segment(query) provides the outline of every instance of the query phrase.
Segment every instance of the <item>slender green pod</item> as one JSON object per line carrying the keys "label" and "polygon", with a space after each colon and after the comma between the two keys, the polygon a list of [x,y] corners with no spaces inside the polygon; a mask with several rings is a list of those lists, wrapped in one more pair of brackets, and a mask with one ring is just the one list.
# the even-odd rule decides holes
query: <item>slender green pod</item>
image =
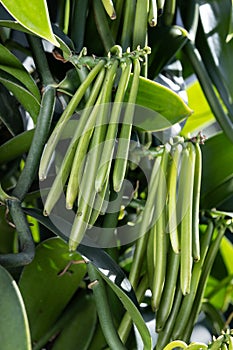
{"label": "slender green pod", "polygon": [[81,51],[84,45],[84,41],[86,24],[87,13],[89,4],[89,0],[78,0],[73,3],[72,16],[72,21],[70,27],[70,37],[73,42],[75,45],[76,51],[79,52]]}
{"label": "slender green pod", "polygon": [[164,350],[164,347],[170,342],[171,338],[171,333],[176,322],[176,317],[179,311],[179,309],[182,299],[183,295],[179,285],[178,283],[176,290],[174,301],[174,303],[170,314],[165,326],[161,332],[159,333],[156,346],[156,350]]}
{"label": "slender green pod", "polygon": [[157,10],[158,12],[157,5],[157,1],[155,0],[150,0],[150,5],[148,18],[148,22],[151,27],[155,27],[157,24]]}
{"label": "slender green pod", "polygon": [[173,249],[174,253],[178,254],[180,251],[180,244],[178,230],[177,214],[176,210],[177,204],[177,184],[179,176],[179,165],[182,149],[182,144],[178,144],[174,146],[173,151],[174,151],[172,157],[168,177],[168,204],[167,208],[168,214],[168,230],[170,237],[171,245]]}
{"label": "slender green pod", "polygon": [[111,34],[111,32],[108,21],[103,5],[100,0],[96,0],[92,2],[94,11],[95,18],[97,29],[101,38],[104,47],[106,52],[110,52],[109,51],[115,44],[114,40]]}
{"label": "slender green pod", "polygon": [[149,0],[137,0],[135,14],[134,26],[133,33],[133,43],[132,48],[135,49],[139,46],[141,47],[145,47],[147,40],[147,23],[149,8]]}
{"label": "slender green pod", "polygon": [[141,267],[143,263],[144,259],[144,255],[146,250],[148,238],[147,232],[149,228],[149,222],[152,227],[151,220],[153,219],[154,203],[155,196],[157,192],[157,188],[159,181],[159,171],[162,157],[157,157],[154,164],[149,185],[148,190],[148,195],[144,211],[142,218],[142,221],[140,225],[140,237],[137,241],[133,261],[135,262],[132,265],[129,276],[129,279],[133,287],[136,288],[139,279]]}
{"label": "slender green pod", "polygon": [[156,232],[155,233],[156,225],[155,225],[151,227],[148,233],[149,237],[148,239],[147,250],[147,272],[149,284],[150,289],[152,289],[153,283],[154,274],[155,258],[156,246],[155,248],[156,240],[155,238]]}
{"label": "slender green pod", "polygon": [[84,166],[86,153],[88,148],[97,118],[100,111],[100,107],[99,106],[101,102],[102,96],[101,93],[88,119],[78,143],[73,160],[66,192],[66,209],[72,209],[78,194],[80,182],[83,175],[82,173]]}
{"label": "slender green pod", "polygon": [[87,268],[89,276],[92,282],[90,287],[93,291],[94,297],[96,301],[96,307],[98,315],[102,330],[104,334],[106,340],[110,348],[115,350],[126,350],[126,348],[122,342],[118,334],[113,322],[111,311],[109,305],[104,283],[102,278],[95,268],[91,263],[87,263]]}
{"label": "slender green pod", "polygon": [[139,59],[134,59],[134,68],[132,85],[130,91],[129,97],[126,108],[120,134],[116,158],[114,166],[113,177],[113,187],[116,192],[119,192],[122,186],[124,179],[126,171],[130,144],[130,139],[134,114],[136,100],[138,91],[140,72],[141,69]]}
{"label": "slender green pod", "polygon": [[189,294],[190,290],[191,279],[192,265],[192,214],[193,192],[194,175],[195,155],[195,151],[192,143],[188,143],[186,148],[183,150],[181,168],[180,174],[179,193],[182,202],[181,205],[181,221],[180,225],[181,237],[181,265],[180,274],[181,288],[184,295]]}
{"label": "slender green pod", "polygon": [[161,16],[162,15],[164,10],[165,0],[155,0],[157,1],[158,15],[159,16]]}
{"label": "slender green pod", "polygon": [[146,233],[150,227],[150,225],[154,225],[153,217],[155,205],[155,199],[157,195],[158,188],[160,176],[160,170],[162,158],[161,156],[160,156],[156,158],[154,163],[150,180],[148,187],[148,193],[146,202],[140,226],[140,233]]}
{"label": "slender green pod", "polygon": [[212,221],[210,221],[204,234],[201,241],[201,256],[200,261],[195,264],[193,268],[192,275],[190,290],[190,293],[184,297],[177,317],[177,321],[174,327],[172,334],[172,339],[177,339],[181,338],[186,329],[186,325],[189,319],[190,315],[192,311],[193,305],[195,298],[200,279],[201,274],[203,266],[209,246],[212,238],[213,232],[214,227]]}
{"label": "slender green pod", "polygon": [[155,311],[159,309],[160,302],[164,285],[165,280],[166,268],[167,255],[168,245],[168,239],[165,228],[166,212],[167,188],[166,180],[167,176],[167,170],[170,151],[170,145],[166,144],[162,158],[159,177],[159,184],[155,200],[156,214],[156,237],[155,235],[156,243],[156,249],[155,258],[156,258],[154,270],[154,277],[152,289],[152,307]]}
{"label": "slender green pod", "polygon": [[70,101],[63,113],[56,125],[49,139],[42,155],[39,170],[39,176],[40,180],[44,180],[46,177],[47,170],[53,153],[58,142],[60,138],[65,126],[75,111],[75,110],[83,97],[86,91],[92,82],[105,64],[105,60],[100,60],[94,68],[90,72],[84,82],[80,85],[78,89]]}
{"label": "slender green pod", "polygon": [[79,121],[73,137],[66,152],[64,159],[58,172],[51,187],[45,202],[44,207],[44,215],[49,215],[54,206],[60,197],[67,179],[69,175],[75,153],[76,148],[79,141],[80,136],[86,124],[90,114],[92,111],[92,105],[94,104],[101,87],[105,73],[105,69],[103,68],[99,73],[94,85],[89,99]]}
{"label": "slender green pod", "polygon": [[174,253],[174,251],[170,248],[169,254],[168,256],[166,276],[164,288],[159,307],[158,311],[156,314],[156,331],[159,332],[163,329],[165,325],[171,311],[173,305],[179,270],[180,262],[180,255]]}
{"label": "slender green pod", "polygon": [[121,75],[115,97],[112,107],[111,115],[108,127],[102,155],[100,163],[95,182],[96,191],[100,192],[106,181],[106,179],[109,175],[112,160],[116,139],[119,123],[120,114],[122,109],[122,105],[124,98],[125,92],[127,88],[130,76],[131,70],[131,63],[129,60],[128,62],[121,64]]}
{"label": "slender green pod", "polygon": [[[95,127],[97,118],[100,113],[102,113],[102,106],[99,106],[100,103],[104,103],[109,102],[109,96],[110,98],[113,83],[118,64],[116,59],[107,72],[104,82],[104,87],[101,93],[98,98],[98,103],[96,103],[90,116],[86,124],[81,136],[76,150],[74,159],[67,188],[66,199],[66,205],[67,209],[71,209],[77,197],[80,180],[83,165],[84,158],[87,151],[94,128]],[[106,92],[108,96],[106,100]],[[107,92],[105,91],[107,88]]]}
{"label": "slender green pod", "polygon": [[195,143],[194,147],[195,149],[196,154],[195,163],[194,184],[193,189],[193,212],[192,223],[193,239],[192,243],[193,257],[194,261],[198,261],[200,258],[200,249],[199,228],[199,214],[200,192],[201,187],[202,167],[202,156],[200,147],[199,143]]}
{"label": "slender green pod", "polygon": [[97,193],[96,194],[95,200],[93,205],[93,209],[90,218],[89,223],[89,227],[92,227],[95,223],[99,216],[99,215],[103,215],[106,213],[108,205],[110,192],[109,188],[109,184],[106,180],[106,182],[101,192]]}
{"label": "slender green pod", "polygon": [[106,11],[110,18],[110,19],[115,20],[116,18],[116,13],[113,2],[111,1],[113,0],[102,0],[103,5]]}
{"label": "slender green pod", "polygon": [[125,0],[125,11],[123,19],[123,26],[120,44],[121,44],[123,50],[126,51],[129,47],[132,48],[132,39],[134,23],[135,14],[136,0]]}
{"label": "slender green pod", "polygon": [[[102,144],[105,139],[108,117],[109,108],[108,103],[110,101],[115,74],[118,66],[118,62],[116,59],[109,69],[106,76],[101,96],[101,103],[96,120],[94,131],[90,145],[90,149],[87,157],[86,176],[83,176],[83,179],[81,183],[82,187],[81,195],[78,200],[78,210],[72,228],[69,240],[69,248],[71,251],[75,250],[82,239],[88,226],[95,197],[96,190],[94,186],[96,173],[98,168],[99,162],[102,152]],[[94,151],[96,147],[98,151]]]}
{"label": "slender green pod", "polygon": [[[116,19],[112,22],[110,26],[111,30],[112,36],[115,42],[119,42],[120,41],[116,39],[118,39],[120,30],[119,30],[122,18],[122,13],[124,10],[125,0],[117,0],[115,4],[115,7]],[[124,15],[125,17],[125,13],[124,11]]]}
{"label": "slender green pod", "polygon": [[176,9],[176,0],[166,0],[165,2],[164,9],[163,20],[165,25],[167,26],[171,26],[173,23],[175,13]]}

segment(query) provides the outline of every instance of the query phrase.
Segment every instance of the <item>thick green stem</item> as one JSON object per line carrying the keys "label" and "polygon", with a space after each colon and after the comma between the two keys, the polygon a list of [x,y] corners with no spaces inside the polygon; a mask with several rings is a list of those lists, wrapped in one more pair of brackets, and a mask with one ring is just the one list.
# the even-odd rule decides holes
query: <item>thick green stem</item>
{"label": "thick green stem", "polygon": [[30,149],[27,158],[25,165],[15,188],[13,192],[13,196],[17,197],[21,201],[23,200],[31,185],[33,181],[38,170],[39,165],[44,145],[46,141],[48,136],[55,103],[55,88],[52,86],[47,86],[43,94],[40,111],[38,116],[37,123],[34,135]]}
{"label": "thick green stem", "polygon": [[35,63],[42,82],[44,91],[42,97],[40,111],[38,117],[34,135],[24,168],[20,176],[16,186],[13,192],[13,196],[15,196],[21,201],[23,200],[31,185],[36,175],[41,157],[44,145],[47,140],[53,114],[55,102],[55,88],[52,84],[54,83],[42,45],[41,40],[33,36],[28,36],[28,40],[30,44],[33,54]]}
{"label": "thick green stem", "polygon": [[21,207],[20,201],[15,198],[9,198],[5,201],[8,208],[12,219],[16,228],[18,234],[20,247],[20,252],[16,254],[12,253],[0,255],[0,264],[8,268],[22,266],[29,264],[33,260],[35,251],[34,244],[30,230],[26,219]]}
{"label": "thick green stem", "polygon": [[27,38],[28,41],[32,51],[33,59],[34,61],[43,86],[51,85],[54,84],[54,80],[50,71],[45,53],[40,39],[32,35],[28,35]]}

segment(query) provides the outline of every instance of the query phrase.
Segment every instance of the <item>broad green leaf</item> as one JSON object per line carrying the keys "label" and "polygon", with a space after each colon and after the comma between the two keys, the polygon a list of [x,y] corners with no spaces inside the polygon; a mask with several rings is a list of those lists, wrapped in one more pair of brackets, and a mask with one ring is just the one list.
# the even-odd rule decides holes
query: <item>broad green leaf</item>
{"label": "broad green leaf", "polygon": [[233,41],[231,40],[227,42],[227,38],[229,31],[229,24],[231,20],[232,4],[229,0],[211,0],[207,1],[200,1],[200,6],[199,8],[201,25],[198,34],[196,43],[197,47],[201,54],[203,61],[210,76],[226,106],[227,107],[233,121],[233,83],[232,85],[233,78],[232,61],[231,59],[233,47]]}
{"label": "broad green leaf", "polygon": [[172,27],[164,26],[158,26],[154,28],[149,28],[148,35],[149,33],[148,40],[149,40],[148,44],[151,49],[151,53],[148,58],[149,72],[149,78],[153,79],[161,72],[165,65],[169,63],[176,53],[176,52],[182,48],[188,39],[187,34],[188,34],[185,29],[178,26],[170,26]]}
{"label": "broad green leaf", "polygon": [[40,107],[40,105],[37,99],[23,86],[19,80],[15,78],[10,74],[4,71],[0,70],[0,82],[9,90],[13,93],[13,94],[23,106],[24,107],[26,111],[28,111],[34,122],[35,124],[36,122]]}
{"label": "broad green leaf", "polygon": [[60,276],[59,275],[67,266],[71,260],[81,260],[81,256],[76,253],[71,256],[67,244],[59,238],[50,238],[37,246],[35,258],[31,264],[24,267],[22,274],[20,278],[19,285],[25,304],[28,316],[31,332],[32,340],[37,341],[53,324],[62,312],[78,288],[85,274],[86,270],[85,264],[74,264],[69,268],[67,272]]}
{"label": "broad green leaf", "polygon": [[23,131],[24,128],[23,123],[22,117],[19,111],[18,106],[18,102],[15,97],[11,95],[7,88],[1,84],[0,85],[0,119],[7,128],[11,134],[13,136],[18,134]]}
{"label": "broad green leaf", "polygon": [[97,320],[97,316],[95,304],[94,299],[87,295],[80,300],[79,304],[79,308],[76,314],[69,322],[61,332],[56,339],[54,344],[51,350],[62,350],[66,349],[73,350],[88,350],[94,333]]}
{"label": "broad green leaf", "polygon": [[[65,58],[67,59],[72,55],[72,51],[74,50],[72,41],[61,31],[61,29],[54,25],[52,26],[55,37],[58,42],[63,53]],[[1,19],[0,22],[0,26],[13,29],[19,31],[29,34],[32,33],[24,27],[19,23],[16,21],[11,20],[13,19]]]}
{"label": "broad green leaf", "polygon": [[[203,159],[203,170],[201,192],[201,207],[208,209],[215,207],[227,199],[227,197],[231,196],[233,190],[232,186],[233,172],[233,145],[222,132],[207,140],[202,147]],[[220,191],[216,191],[222,186]]]}
{"label": "broad green leaf", "polygon": [[21,63],[7,48],[2,45],[0,45],[0,69],[7,72],[12,75],[23,83],[28,90],[36,97],[39,102],[40,100],[40,93],[37,86],[32,78]]}
{"label": "broad green leaf", "polygon": [[54,35],[52,30],[46,0],[33,0],[26,2],[23,0],[0,0],[3,5],[12,16],[24,27],[31,32],[49,41],[56,46],[60,46],[56,39]]}
{"label": "broad green leaf", "polygon": [[194,135],[201,131],[208,126],[209,126],[216,121],[215,118],[203,93],[198,80],[196,80],[187,87],[188,103],[189,106],[194,112],[187,120],[182,130],[181,134],[186,137],[189,137]]}
{"label": "broad green leaf", "polygon": [[0,286],[1,284],[0,293],[0,340],[1,348],[5,350],[11,350],[15,349],[20,350],[30,350],[31,346],[30,333],[27,316],[23,300],[18,287],[16,283],[8,272],[4,268],[0,266]]}
{"label": "broad green leaf", "polygon": [[205,296],[214,307],[222,311],[226,311],[229,305],[229,304],[233,302],[233,275],[229,275],[221,280],[216,279],[212,276],[209,277],[205,293]]}
{"label": "broad green leaf", "polygon": [[[163,130],[170,127],[174,124],[180,122],[186,118],[191,115],[192,111],[177,94],[168,88],[158,83],[152,81],[146,78],[140,77],[139,87],[137,96],[136,105],[143,107],[138,109],[138,114],[136,108],[136,114],[134,118],[134,123],[137,127],[146,131],[156,131]],[[131,77],[128,88],[126,96],[129,92],[131,87],[132,77]],[[127,96],[126,101],[127,103]]]}
{"label": "broad green leaf", "polygon": [[0,147],[0,165],[11,161],[22,155],[28,151],[30,147],[34,133],[34,129],[32,129],[23,132],[14,137],[2,145]]}
{"label": "broad green leaf", "polygon": [[[107,276],[100,270],[101,275],[116,294],[121,301],[125,308],[129,313],[140,334],[141,335],[145,350],[149,350],[152,349],[152,341],[151,336],[147,327],[144,320],[143,319],[141,314],[135,305],[130,298],[126,295],[122,289],[118,287],[116,283],[114,283],[114,275],[113,278],[109,278],[109,276]],[[127,291],[127,287],[131,288],[130,284],[128,285],[127,281],[122,281],[122,285]]]}

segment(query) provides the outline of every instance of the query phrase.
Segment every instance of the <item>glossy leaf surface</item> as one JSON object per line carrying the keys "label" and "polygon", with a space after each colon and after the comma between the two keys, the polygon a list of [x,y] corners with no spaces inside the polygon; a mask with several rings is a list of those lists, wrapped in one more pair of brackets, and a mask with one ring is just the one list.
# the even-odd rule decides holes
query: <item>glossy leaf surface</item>
{"label": "glossy leaf surface", "polygon": [[201,191],[201,207],[210,209],[215,207],[219,205],[230,196],[232,195],[233,185],[233,145],[227,138],[223,133],[220,133],[206,141],[202,147],[203,157],[203,171]]}
{"label": "glossy leaf surface", "polygon": [[[163,130],[172,126],[172,125],[182,121],[190,115],[191,115],[192,111],[177,94],[168,88],[161,85],[146,78],[140,77],[138,93],[137,97],[136,104],[143,107],[144,109],[143,117],[140,113],[134,117],[134,123],[137,127],[147,131],[156,131]],[[128,90],[131,86],[132,78],[130,79]]]}
{"label": "glossy leaf surface", "polygon": [[31,32],[49,41],[56,46],[60,46],[59,45],[52,31],[48,10],[46,0],[33,0],[29,2],[25,2],[24,0],[19,0],[15,1],[9,0],[1,0],[1,2],[7,10],[20,24]]}
{"label": "glossy leaf surface", "polygon": [[0,313],[1,314],[0,321],[0,340],[1,348],[5,350],[10,350],[14,349],[23,350],[31,350],[30,332],[27,317],[23,300],[18,287],[16,283],[8,272],[4,268],[0,266]]}

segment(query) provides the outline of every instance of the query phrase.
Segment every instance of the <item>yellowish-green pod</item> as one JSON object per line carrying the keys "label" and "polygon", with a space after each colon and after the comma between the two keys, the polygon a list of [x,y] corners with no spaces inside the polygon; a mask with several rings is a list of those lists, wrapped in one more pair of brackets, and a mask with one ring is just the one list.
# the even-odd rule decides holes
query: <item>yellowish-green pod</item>
{"label": "yellowish-green pod", "polygon": [[177,282],[179,275],[178,275],[180,263],[180,255],[174,253],[174,252],[171,247],[168,255],[166,275],[165,283],[160,303],[158,311],[156,314],[156,331],[159,332],[163,329],[165,325],[171,311],[173,305]]}
{"label": "yellowish-green pod", "polygon": [[192,245],[194,261],[198,261],[200,258],[200,250],[199,229],[199,215],[200,193],[201,186],[202,168],[202,156],[200,146],[197,142],[194,146],[196,154],[195,164],[195,168],[193,192],[193,216],[192,220],[193,240]]}
{"label": "yellowish-green pod", "polygon": [[117,133],[119,125],[119,121],[122,108],[122,104],[124,99],[125,92],[127,88],[130,76],[131,70],[131,60],[121,65],[121,74],[115,97],[114,102],[112,106],[112,110],[110,119],[107,131],[105,142],[103,147],[103,151],[100,163],[95,182],[96,191],[99,192],[101,191],[109,175],[110,170],[111,166],[114,149],[115,146]]}
{"label": "yellowish-green pod", "polygon": [[39,170],[39,179],[43,181],[46,177],[47,171],[51,158],[56,146],[60,139],[62,133],[67,123],[72,116],[88,88],[105,64],[105,60],[100,60],[97,64],[89,73],[87,77],[80,86],[70,101],[56,125],[48,141],[41,159]]}
{"label": "yellowish-green pod", "polygon": [[72,209],[74,203],[77,197],[80,181],[82,174],[82,169],[84,165],[85,157],[91,138],[93,132],[98,119],[98,115],[103,112],[104,107],[99,104],[104,104],[108,102],[111,94],[112,87],[118,65],[118,63],[116,59],[108,70],[103,83],[103,87],[101,93],[98,98],[98,100],[94,107],[92,112],[88,120],[81,136],[76,150],[71,172],[68,184],[66,196],[66,203],[67,209]]}
{"label": "yellowish-green pod", "polygon": [[189,294],[190,290],[191,281],[192,261],[192,219],[193,197],[194,170],[195,162],[195,151],[192,143],[188,143],[186,148],[183,150],[180,175],[179,188],[179,196],[181,200],[181,221],[180,225],[181,235],[181,258],[180,281],[181,289],[184,295]]}
{"label": "yellowish-green pod", "polygon": [[54,206],[60,197],[67,179],[70,173],[71,168],[77,145],[82,131],[86,124],[90,114],[92,110],[91,106],[94,104],[101,87],[105,73],[104,67],[100,72],[92,89],[92,91],[86,106],[86,108],[82,114],[76,128],[75,133],[70,143],[65,155],[64,159],[58,172],[55,178],[44,205],[44,215],[49,215]]}
{"label": "yellowish-green pod", "polygon": [[177,205],[177,184],[179,176],[179,166],[180,158],[182,150],[182,144],[178,144],[174,146],[169,172],[168,177],[168,207],[167,205],[168,213],[168,232],[170,236],[170,239],[173,250],[178,255],[180,251],[180,246],[178,230],[177,213],[176,209]]}
{"label": "yellowish-green pod", "polygon": [[116,192],[119,192],[122,186],[124,179],[126,171],[130,144],[130,140],[132,128],[135,105],[138,91],[140,72],[140,68],[141,70],[139,59],[134,59],[134,68],[132,85],[130,90],[129,99],[128,99],[122,126],[118,143],[117,153],[114,167],[113,176],[113,187]]}
{"label": "yellowish-green pod", "polygon": [[157,1],[155,0],[150,0],[150,5],[148,18],[148,22],[151,27],[155,27],[157,24],[157,10],[158,12],[157,5]]}
{"label": "yellowish-green pod", "polygon": [[78,201],[78,209],[71,231],[69,242],[69,249],[72,251],[76,250],[77,246],[82,240],[86,230],[88,228],[95,197],[96,192],[95,189],[95,178],[99,163],[100,157],[102,153],[102,143],[105,139],[108,116],[108,102],[110,102],[115,75],[118,66],[118,62],[116,59],[112,64],[107,73],[104,83],[101,99],[101,109],[99,111],[90,145],[90,147],[87,158],[87,162],[85,168],[85,175],[81,183],[81,190]]}
{"label": "yellowish-green pod", "polygon": [[116,19],[116,14],[113,2],[111,1],[113,0],[102,0],[102,2],[104,6],[107,13],[112,20]]}
{"label": "yellowish-green pod", "polygon": [[99,216],[100,215],[104,215],[106,211],[108,206],[109,196],[109,184],[106,180],[106,182],[101,192],[96,193],[95,202],[94,200],[93,209],[90,218],[89,223],[89,227],[92,227],[95,223]]}
{"label": "yellowish-green pod", "polygon": [[154,274],[155,256],[156,247],[155,246],[156,242],[155,237],[155,233],[156,225],[155,225],[151,227],[148,233],[149,236],[147,246],[147,271],[149,286],[152,290]]}
{"label": "yellowish-green pod", "polygon": [[152,306],[154,310],[158,310],[163,290],[165,280],[166,268],[167,255],[168,243],[168,236],[165,229],[166,211],[167,190],[167,186],[166,182],[168,162],[170,150],[170,144],[166,144],[163,154],[159,174],[159,184],[155,200],[156,214],[156,223],[155,221],[156,229],[156,236],[155,234],[156,244],[154,276],[152,290]]}

